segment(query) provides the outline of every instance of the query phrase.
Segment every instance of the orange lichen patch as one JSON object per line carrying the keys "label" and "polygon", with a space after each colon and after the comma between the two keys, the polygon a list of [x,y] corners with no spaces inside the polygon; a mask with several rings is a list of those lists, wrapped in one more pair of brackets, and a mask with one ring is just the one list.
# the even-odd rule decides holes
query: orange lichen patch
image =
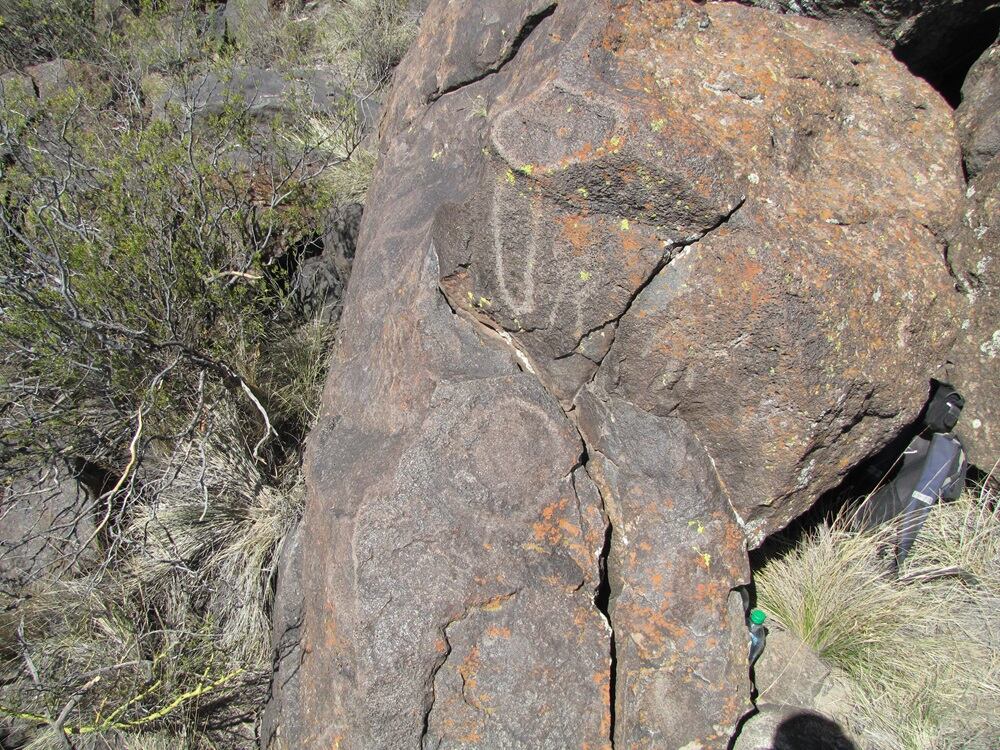
{"label": "orange lichen patch", "polygon": [[729,591],[728,584],[722,581],[712,581],[710,582],[700,582],[695,587],[695,597],[696,601],[707,603],[717,604],[726,600]]}
{"label": "orange lichen patch", "polygon": [[582,215],[570,214],[561,216],[557,219],[561,225],[562,234],[573,249],[575,255],[580,255],[592,246],[593,242],[592,233],[592,228]]}
{"label": "orange lichen patch", "polygon": [[609,736],[611,731],[610,696],[610,672],[596,672],[592,678],[593,682],[597,685],[600,692],[602,709],[603,708],[599,732],[605,736]]}
{"label": "orange lichen patch", "polygon": [[545,541],[551,544],[557,544],[564,538],[560,525],[560,519],[555,518],[557,511],[564,511],[569,502],[566,497],[559,500],[543,508],[541,513],[542,519],[532,524],[534,537],[537,542]]}
{"label": "orange lichen patch", "polygon": [[511,631],[509,627],[503,626],[492,625],[487,628],[486,633],[488,637],[509,639],[511,635]]}
{"label": "orange lichen patch", "polygon": [[491,598],[479,605],[479,609],[486,611],[499,611],[505,602],[512,598],[513,594],[502,594]]}
{"label": "orange lichen patch", "polygon": [[578,525],[575,524],[567,519],[563,518],[558,521],[559,528],[570,535],[576,537],[580,536],[582,532]]}
{"label": "orange lichen patch", "polygon": [[586,142],[578,149],[569,156],[562,159],[559,166],[566,167],[573,163],[578,163],[588,160],[594,152],[594,147],[590,141]]}
{"label": "orange lichen patch", "polygon": [[332,619],[326,622],[324,629],[324,634],[323,643],[326,648],[330,649],[335,648],[339,645],[340,641],[338,633],[336,620]]}
{"label": "orange lichen patch", "polygon": [[473,645],[462,661],[458,669],[463,678],[463,684],[466,689],[474,689],[477,681],[477,674],[481,664],[478,645]]}
{"label": "orange lichen patch", "polygon": [[675,640],[689,637],[689,631],[675,621],[667,618],[664,613],[651,608],[632,605],[623,614],[627,614],[627,631],[633,633],[640,633],[654,645],[663,645],[668,637]]}

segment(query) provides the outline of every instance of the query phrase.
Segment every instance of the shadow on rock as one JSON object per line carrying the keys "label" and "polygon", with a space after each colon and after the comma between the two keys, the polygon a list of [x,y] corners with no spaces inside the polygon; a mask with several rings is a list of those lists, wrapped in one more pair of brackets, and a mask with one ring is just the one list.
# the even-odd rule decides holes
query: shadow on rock
{"label": "shadow on rock", "polygon": [[813,712],[798,712],[784,719],[778,726],[773,739],[772,750],[858,750],[858,746],[850,739],[836,722]]}

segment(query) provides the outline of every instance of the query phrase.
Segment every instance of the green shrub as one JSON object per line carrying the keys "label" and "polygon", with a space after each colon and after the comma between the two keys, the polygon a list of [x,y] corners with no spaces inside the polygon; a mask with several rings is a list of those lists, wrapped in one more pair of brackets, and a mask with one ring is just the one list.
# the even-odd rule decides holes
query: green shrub
{"label": "green shrub", "polygon": [[94,46],[97,35],[93,25],[93,0],[6,0],[0,8],[0,68],[14,69],[56,58],[75,54]]}
{"label": "green shrub", "polygon": [[[403,2],[333,3],[304,12],[289,2],[245,25],[236,39],[223,39],[198,1],[179,13],[173,3],[143,0],[108,24],[93,24],[91,0],[13,0],[0,11],[0,63],[15,66],[60,57],[71,59],[72,82],[40,102],[29,87],[0,86],[0,487],[58,461],[78,467],[94,494],[95,517],[82,519],[87,552],[39,577],[26,588],[0,594],[0,726],[24,731],[30,748],[98,748],[120,743],[133,748],[244,748],[253,743],[253,719],[265,698],[271,658],[269,624],[277,550],[302,509],[301,450],[315,416],[335,328],[321,310],[306,316],[295,302],[291,275],[302,249],[316,243],[329,207],[364,197],[376,158],[362,134],[353,96],[383,87],[414,31]],[[337,112],[310,112],[308,91],[266,123],[235,95],[214,115],[198,112],[193,91],[207,73],[223,81],[250,66],[282,70],[294,90],[305,66],[324,70],[347,89]]]}
{"label": "green shrub", "polygon": [[340,0],[322,25],[320,37],[325,45],[337,51],[338,62],[345,70],[353,68],[369,90],[384,87],[388,82],[392,71],[402,58],[416,34],[417,28],[415,20],[409,13],[407,0]]}

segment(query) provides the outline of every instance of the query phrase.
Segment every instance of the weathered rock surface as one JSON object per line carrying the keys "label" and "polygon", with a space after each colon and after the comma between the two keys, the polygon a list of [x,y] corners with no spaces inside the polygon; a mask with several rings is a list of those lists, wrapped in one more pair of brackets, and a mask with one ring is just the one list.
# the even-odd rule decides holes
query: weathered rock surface
{"label": "weathered rock surface", "polygon": [[247,37],[268,21],[271,11],[270,0],[228,0],[225,4],[222,14],[227,39],[241,45]]}
{"label": "weathered rock surface", "polygon": [[959,73],[975,59],[977,42],[984,33],[996,32],[1000,13],[990,0],[890,0],[874,3],[863,0],[740,0],[768,9],[831,21],[848,30],[855,30],[878,39],[917,74],[941,83],[954,73]]}
{"label": "weathered rock surface", "polygon": [[830,668],[804,643],[793,635],[773,624],[769,624],[766,647],[754,666],[755,685],[757,692],[756,702],[760,706],[771,706],[781,709],[802,708],[811,710],[843,723],[849,718],[852,706],[848,686],[843,674]]}
{"label": "weathered rock surface", "polygon": [[24,68],[24,73],[30,77],[38,97],[43,101],[50,100],[66,93],[70,86],[94,96],[104,95],[100,100],[95,100],[89,103],[100,106],[110,101],[110,93],[102,90],[98,82],[99,72],[95,66],[82,62],[64,59],[57,59]]}
{"label": "weathered rock surface", "polygon": [[724,747],[748,704],[747,636],[737,587],[748,581],[746,549],[799,513],[916,416],[951,344],[957,300],[941,241],[959,210],[963,177],[950,112],[938,96],[880,47],[811,21],[728,3],[480,2],[431,4],[414,47],[401,65],[381,128],[382,158],[368,201],[321,419],[310,440],[303,558],[301,662],[294,685],[276,694],[274,747],[609,747]]}
{"label": "weathered rock surface", "polygon": [[328,322],[335,322],[339,316],[340,303],[349,278],[355,252],[362,211],[361,204],[348,204],[332,209],[326,219],[326,228],[322,240],[322,251],[314,257],[307,258],[298,265],[293,280],[294,290],[293,299],[301,312],[308,320],[319,317]]}
{"label": "weathered rock surface", "polygon": [[92,541],[95,527],[93,498],[86,492],[66,467],[59,466],[25,475],[4,488],[0,486],[0,584],[8,591],[17,589],[44,575],[55,575],[85,560],[85,545]]}
{"label": "weathered rock surface", "polygon": [[280,549],[276,585],[276,593],[271,617],[274,657],[269,699],[261,716],[260,748],[285,747],[284,735],[300,736],[304,733],[302,724],[303,715],[289,707],[284,716],[277,715],[283,705],[280,699],[281,695],[295,695],[300,689],[299,670],[303,657],[301,634],[305,604],[302,587],[305,579],[301,540],[303,533],[303,526],[299,523],[285,538]]}
{"label": "weathered rock surface", "polygon": [[762,706],[760,712],[747,720],[732,750],[859,750],[844,727],[835,721],[819,713],[795,707]]}
{"label": "weathered rock surface", "polygon": [[152,105],[153,115],[158,118],[167,117],[172,109],[191,110],[201,117],[218,116],[230,108],[244,109],[251,118],[265,125],[270,125],[274,119],[290,119],[298,113],[307,112],[329,115],[339,115],[348,103],[355,108],[361,130],[373,130],[380,112],[380,102],[368,96],[354,94],[327,72],[319,69],[304,69],[286,73],[271,69],[246,67],[233,70],[230,76],[222,77],[212,72],[184,84],[164,85]]}
{"label": "weathered rock surface", "polygon": [[988,166],[1000,149],[1000,39],[977,60],[970,70],[962,87],[962,101],[956,111],[956,116],[968,175],[971,179]]}
{"label": "weathered rock surface", "polygon": [[948,258],[964,298],[960,313],[960,333],[951,355],[950,380],[966,398],[966,404],[958,429],[971,462],[988,472],[1000,458],[1000,159],[996,158],[969,184],[966,213],[949,246]]}

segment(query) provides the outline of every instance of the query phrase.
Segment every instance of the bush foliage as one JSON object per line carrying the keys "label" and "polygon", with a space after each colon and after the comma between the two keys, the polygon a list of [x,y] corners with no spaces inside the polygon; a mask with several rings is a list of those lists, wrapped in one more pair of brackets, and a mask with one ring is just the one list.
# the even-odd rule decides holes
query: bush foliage
{"label": "bush foliage", "polygon": [[[44,90],[15,75],[0,80],[0,512],[15,513],[38,493],[43,477],[75,475],[88,486],[92,502],[52,525],[42,546],[52,558],[26,580],[6,580],[0,588],[0,743],[29,747],[103,747],[116,739],[130,747],[248,747],[270,673],[269,615],[278,550],[301,510],[301,442],[313,422],[333,330],[328,312],[299,306],[295,268],[316,243],[330,208],[362,196],[373,165],[353,102],[378,91],[413,31],[399,2],[339,4],[307,14],[285,6],[266,13],[235,36],[220,34],[214,3],[133,2],[103,25],[95,21],[93,0],[11,0],[0,12],[0,65],[12,69],[60,58],[55,83]],[[349,92],[335,110],[316,113],[291,93],[277,114],[263,114],[238,94],[227,95],[223,106],[206,106],[198,87],[207,74],[224,83],[248,66],[282,71],[293,90],[299,65],[330,70]]]}

